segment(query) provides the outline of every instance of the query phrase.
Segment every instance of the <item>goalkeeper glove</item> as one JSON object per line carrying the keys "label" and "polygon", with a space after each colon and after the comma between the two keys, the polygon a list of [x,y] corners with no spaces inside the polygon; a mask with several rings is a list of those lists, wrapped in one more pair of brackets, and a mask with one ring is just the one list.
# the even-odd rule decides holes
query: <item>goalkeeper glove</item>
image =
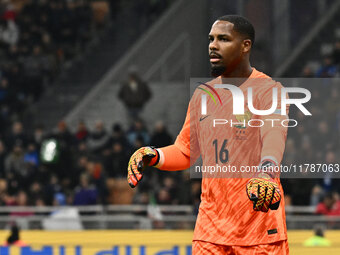
{"label": "goalkeeper glove", "polygon": [[157,164],[159,157],[158,151],[154,149],[151,147],[143,147],[139,149],[131,156],[131,157],[129,161],[128,168],[128,174],[127,179],[129,184],[132,188],[136,187],[138,183],[139,183],[143,176],[143,171],[146,165],[147,166],[148,166],[152,158],[157,157],[155,165]]}
{"label": "goalkeeper glove", "polygon": [[247,194],[249,198],[253,203],[253,209],[256,211],[268,212],[268,209],[277,210],[279,206],[281,198],[280,191],[278,185],[269,175],[265,173],[261,173],[258,177],[250,179],[246,186]]}

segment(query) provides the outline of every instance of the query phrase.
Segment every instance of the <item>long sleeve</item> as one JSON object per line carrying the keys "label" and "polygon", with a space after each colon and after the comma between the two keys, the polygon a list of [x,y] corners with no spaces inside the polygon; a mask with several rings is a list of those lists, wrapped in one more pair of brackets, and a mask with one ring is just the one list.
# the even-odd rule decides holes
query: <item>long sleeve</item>
{"label": "long sleeve", "polygon": [[[275,121],[264,121],[265,123],[261,128],[261,139],[262,143],[261,158],[261,162],[265,159],[270,159],[274,161],[278,166],[282,159],[284,151],[287,134],[287,127],[281,126],[281,121],[286,119],[287,116],[283,116],[274,114],[276,115],[269,115],[264,119],[275,119]],[[285,123],[286,126],[289,123]]]}
{"label": "long sleeve", "polygon": [[[289,123],[287,119],[289,119],[288,115],[289,107],[287,105],[287,115],[280,115],[281,109],[281,90],[282,86],[280,83],[276,83],[276,88],[278,88],[278,105],[276,110],[274,114],[269,115],[261,116],[262,121],[263,119],[264,124],[261,128],[261,140],[262,144],[261,157],[261,161],[266,159],[274,161],[276,165],[279,165],[282,159],[284,152],[288,129],[287,126]],[[271,94],[273,89],[269,89],[263,97],[262,105],[262,109],[268,109],[272,104],[272,98]]]}
{"label": "long sleeve", "polygon": [[190,123],[191,116],[190,109],[190,103],[188,109],[186,116],[182,129],[176,139],[175,144],[169,146],[157,149],[159,154],[159,161],[156,167],[162,170],[173,171],[179,170],[183,170],[189,168],[191,164],[195,162],[199,155],[198,142],[195,128],[194,123]]}
{"label": "long sleeve", "polygon": [[190,167],[190,157],[186,155],[175,145],[171,145],[166,147],[156,149],[158,150],[160,159],[158,164],[155,167],[159,168],[161,170],[171,171],[184,170]]}

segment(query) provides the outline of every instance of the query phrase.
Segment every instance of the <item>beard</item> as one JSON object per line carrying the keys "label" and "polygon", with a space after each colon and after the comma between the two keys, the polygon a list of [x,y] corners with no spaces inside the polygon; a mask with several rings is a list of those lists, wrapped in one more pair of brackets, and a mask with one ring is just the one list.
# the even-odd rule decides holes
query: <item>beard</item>
{"label": "beard", "polygon": [[225,66],[221,65],[214,65],[216,66],[211,66],[211,74],[213,77],[217,77],[221,75],[225,72],[226,68]]}

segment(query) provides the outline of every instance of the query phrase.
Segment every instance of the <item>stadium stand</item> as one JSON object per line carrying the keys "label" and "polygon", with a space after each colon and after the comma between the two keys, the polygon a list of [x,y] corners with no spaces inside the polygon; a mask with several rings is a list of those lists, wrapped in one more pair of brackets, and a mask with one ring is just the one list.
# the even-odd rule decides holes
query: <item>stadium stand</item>
{"label": "stadium stand", "polygon": [[[340,38],[338,25],[340,8],[339,2],[334,1],[330,13],[319,20],[309,34],[305,32],[306,37],[310,37],[308,43],[301,39],[301,43],[306,45],[292,64],[286,70],[284,74],[287,77],[316,78],[333,78],[333,80],[316,80],[313,82],[308,81],[309,85],[307,88],[311,91],[312,97],[312,103],[310,104],[313,110],[313,118],[319,123],[312,123],[304,116],[300,116],[294,111],[292,116],[300,120],[304,128],[290,129],[288,137],[287,146],[284,163],[297,162],[336,163],[339,156],[339,98],[338,78],[340,74],[339,57],[339,44]],[[292,205],[311,205],[315,206],[322,203],[325,197],[332,196],[335,202],[339,200],[340,184],[338,179],[332,179],[326,176],[320,179],[307,179],[299,180],[287,179],[283,181],[287,195],[291,198]],[[296,185],[303,184],[303,189],[296,190]],[[314,12],[318,11],[314,7]],[[340,215],[336,211],[335,214]]]}
{"label": "stadium stand", "polygon": [[[79,122],[77,130],[72,134],[65,122],[60,121],[55,131],[51,130],[49,125],[37,125],[33,130],[29,129],[30,123],[22,123],[24,109],[29,108],[44,95],[44,89],[59,79],[65,75],[65,70],[71,70],[80,55],[91,47],[91,38],[98,34],[99,29],[106,22],[103,18],[108,6],[106,2],[95,2],[91,5],[86,1],[75,1],[68,3],[61,1],[17,1],[3,3],[3,29],[17,28],[18,35],[7,40],[3,35],[1,50],[3,56],[1,88],[2,115],[1,136],[1,204],[26,206],[59,205],[71,204],[80,205],[115,203],[131,203],[133,193],[124,186],[120,179],[111,179],[125,177],[126,158],[136,144],[134,140],[126,142],[136,130],[130,127],[125,138],[125,132],[118,124],[113,126],[112,131],[107,131],[102,122],[97,122],[93,131],[89,131],[83,121]],[[140,13],[139,7],[133,5],[128,8],[137,9],[141,17],[132,17],[132,25],[141,19],[145,22],[139,34],[160,15],[167,5],[165,1],[161,3],[151,2],[147,5],[144,13]],[[51,163],[44,160],[41,151],[45,151],[45,141],[56,141],[58,157]],[[152,138],[155,143],[162,144],[164,135],[167,141],[171,141],[166,131],[159,128]],[[111,6],[111,22],[118,22],[119,18],[113,12],[120,12]],[[48,108],[49,113],[54,119],[58,117]],[[122,190],[126,191],[126,197],[117,194],[122,194]],[[137,135],[135,140],[144,143]],[[79,93],[80,89],[76,87],[73,91]],[[103,37],[108,41],[113,37]],[[54,87],[64,93],[62,88]],[[91,58],[92,64],[97,60]],[[146,130],[145,135],[150,136]],[[84,69],[78,71],[83,73]]]}

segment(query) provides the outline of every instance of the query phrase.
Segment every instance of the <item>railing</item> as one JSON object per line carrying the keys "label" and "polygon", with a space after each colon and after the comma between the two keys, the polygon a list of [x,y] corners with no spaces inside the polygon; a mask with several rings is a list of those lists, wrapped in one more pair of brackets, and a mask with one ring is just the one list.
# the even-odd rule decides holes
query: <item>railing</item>
{"label": "railing", "polygon": [[[24,229],[52,229],[56,230],[67,229],[151,229],[155,228],[176,229],[193,229],[196,219],[193,206],[187,205],[159,205],[109,205],[107,206],[97,205],[95,206],[73,206],[55,207],[51,206],[35,207],[19,207],[15,206],[9,207],[0,207],[0,226],[4,228],[11,222],[16,222]],[[315,206],[286,206],[286,215],[287,225],[289,229],[312,229],[315,224],[324,224],[329,228],[340,229],[340,216],[322,216],[314,214],[315,210]]]}

